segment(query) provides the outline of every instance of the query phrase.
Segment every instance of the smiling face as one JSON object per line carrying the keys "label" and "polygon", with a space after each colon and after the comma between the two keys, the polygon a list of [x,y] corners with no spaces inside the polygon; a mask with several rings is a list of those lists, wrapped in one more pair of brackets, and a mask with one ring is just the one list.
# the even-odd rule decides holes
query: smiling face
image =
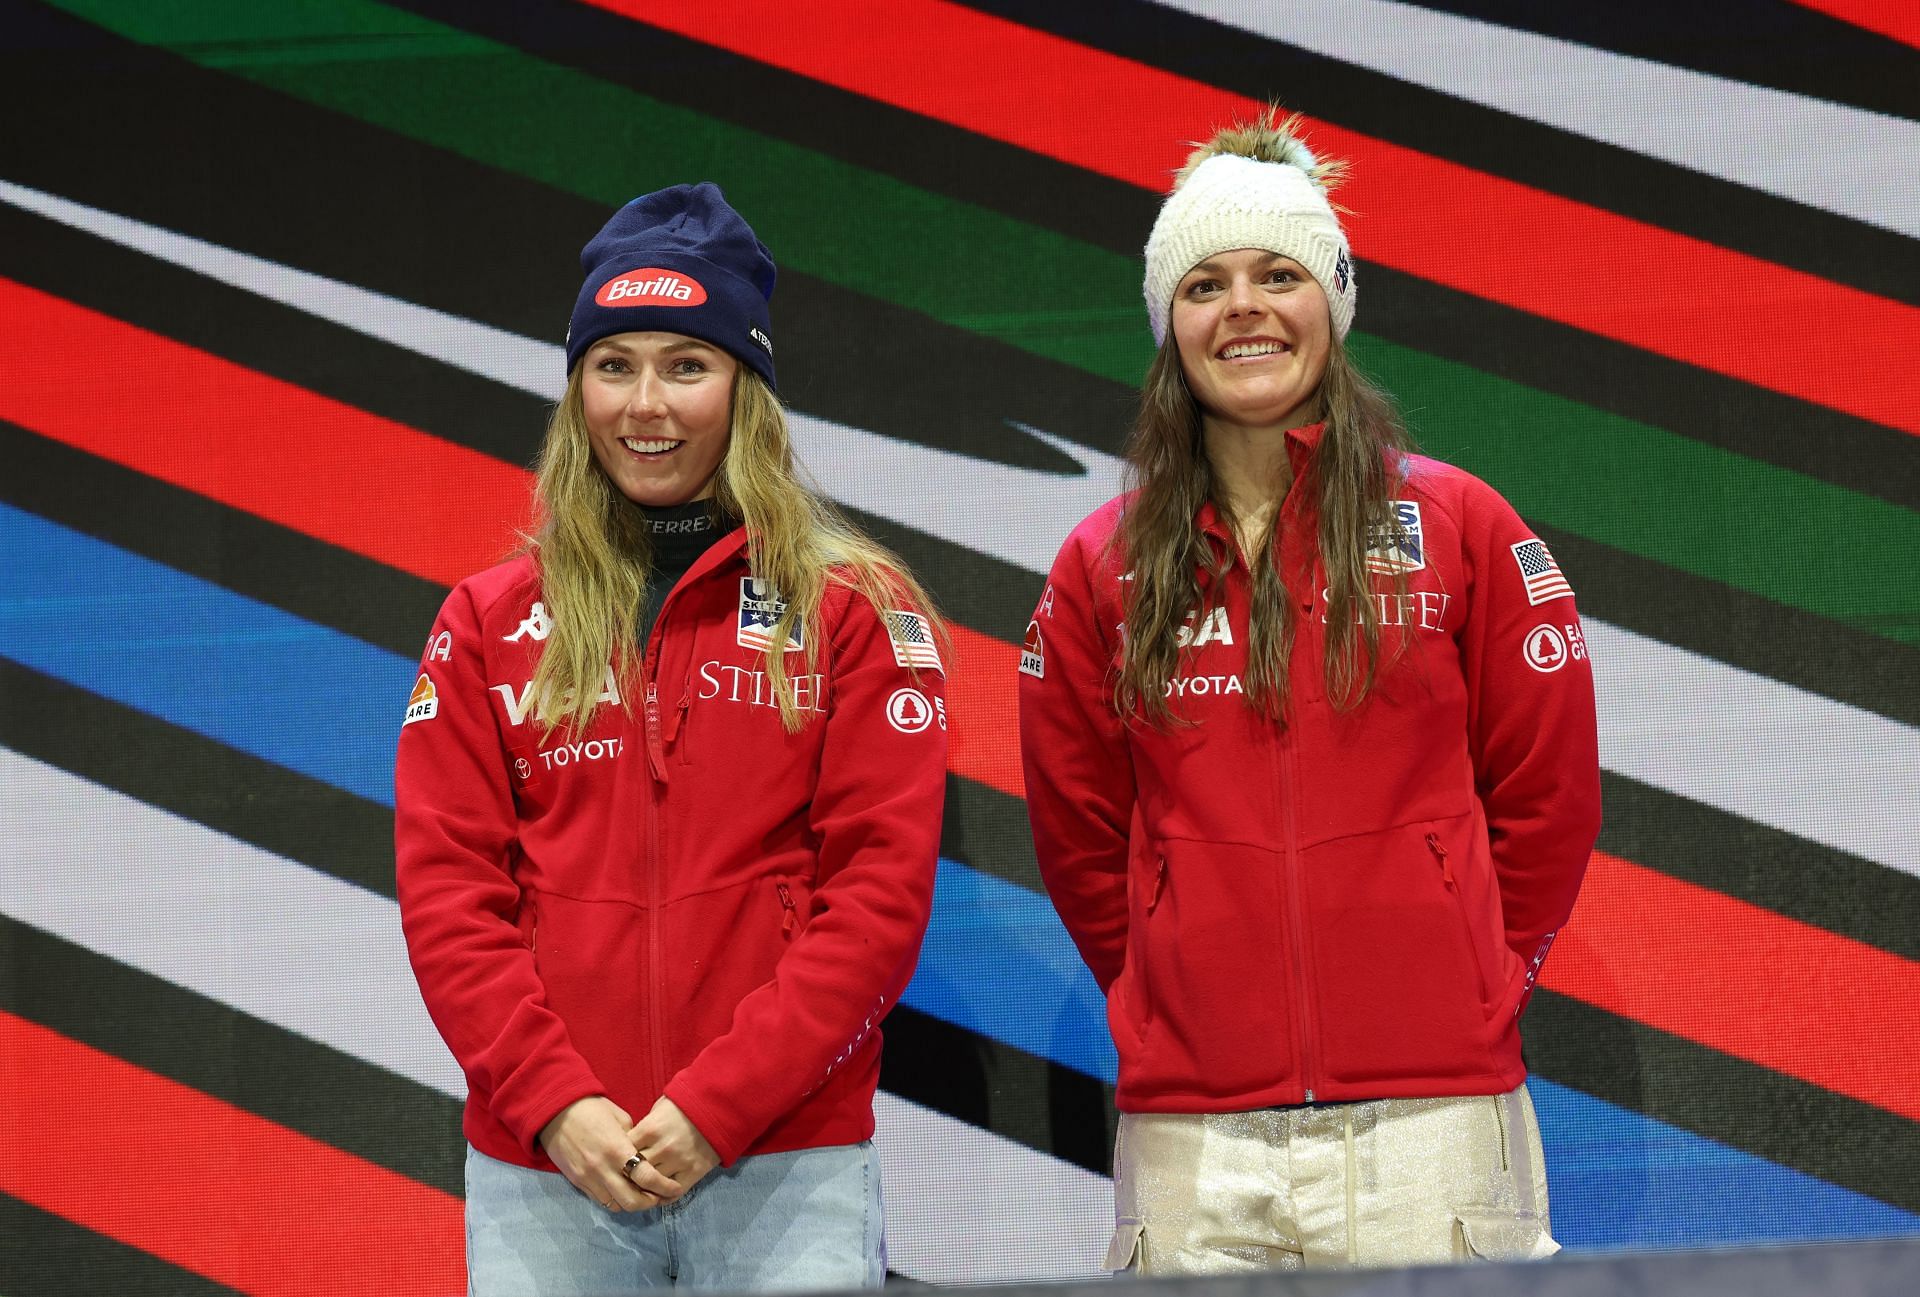
{"label": "smiling face", "polygon": [[716,472],[730,444],[731,391],[739,361],[715,345],[682,335],[661,332],[628,332],[597,340],[582,357],[581,392],[585,421],[596,460],[621,494],[642,507],[666,507],[713,496]]}
{"label": "smiling face", "polygon": [[1247,428],[1294,428],[1319,418],[1319,387],[1326,370],[1331,343],[1330,311],[1323,289],[1297,261],[1265,250],[1245,249],[1216,254],[1192,268],[1180,279],[1171,305],[1170,325],[1188,387],[1210,420]]}

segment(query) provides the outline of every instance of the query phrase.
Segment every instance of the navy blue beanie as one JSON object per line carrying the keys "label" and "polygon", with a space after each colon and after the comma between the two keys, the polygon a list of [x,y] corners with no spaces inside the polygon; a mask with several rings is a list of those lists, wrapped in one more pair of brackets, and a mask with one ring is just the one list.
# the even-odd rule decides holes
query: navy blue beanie
{"label": "navy blue beanie", "polygon": [[769,307],[777,272],[770,254],[714,183],[675,186],[636,198],[618,211],[585,247],[580,258],[586,277],[572,312],[565,346],[568,373],[595,340],[630,331],[665,331],[703,339],[727,351],[775,386]]}

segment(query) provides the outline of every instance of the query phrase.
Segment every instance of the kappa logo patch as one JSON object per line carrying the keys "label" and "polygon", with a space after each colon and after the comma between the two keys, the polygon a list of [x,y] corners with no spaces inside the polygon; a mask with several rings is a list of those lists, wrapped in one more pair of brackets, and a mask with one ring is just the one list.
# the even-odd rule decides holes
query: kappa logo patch
{"label": "kappa logo patch", "polygon": [[605,282],[595,295],[596,304],[608,307],[668,306],[673,307],[691,307],[707,302],[707,292],[700,283],[684,273],[656,267],[647,267],[627,271]]}
{"label": "kappa logo patch", "polygon": [[1523,579],[1530,606],[1573,595],[1574,591],[1543,542],[1536,537],[1510,546]]}
{"label": "kappa logo patch", "polygon": [[1038,678],[1044,678],[1044,642],[1037,619],[1029,622],[1025,635],[1019,662],[1019,672]]}
{"label": "kappa logo patch", "polygon": [[930,627],[925,617],[917,613],[905,610],[885,610],[881,615],[888,631],[897,665],[904,667],[916,667],[939,671],[944,675],[944,668]]}
{"label": "kappa logo patch", "polygon": [[429,675],[423,672],[418,678],[410,695],[402,726],[435,718],[438,709],[437,688]]}
{"label": "kappa logo patch", "polygon": [[1420,504],[1410,500],[1396,500],[1393,504],[1395,518],[1392,526],[1376,529],[1370,533],[1365,563],[1368,572],[1391,574],[1419,571],[1426,568]]}
{"label": "kappa logo patch", "polygon": [[527,636],[538,642],[546,639],[553,629],[553,622],[546,612],[542,602],[537,601],[532,604],[527,616],[523,619],[515,631],[502,637],[503,642],[517,642]]}
{"label": "kappa logo patch", "polygon": [[[765,581],[751,577],[742,578],[736,639],[737,645],[764,652],[772,646],[774,628],[789,607]],[[804,649],[804,626],[795,623],[783,648],[785,653]]]}

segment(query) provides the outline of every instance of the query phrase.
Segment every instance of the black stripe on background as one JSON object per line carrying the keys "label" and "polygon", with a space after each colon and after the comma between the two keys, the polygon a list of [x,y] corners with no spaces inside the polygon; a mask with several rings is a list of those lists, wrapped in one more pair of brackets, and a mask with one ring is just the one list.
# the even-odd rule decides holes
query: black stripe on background
{"label": "black stripe on background", "polygon": [[1112,1087],[1082,1073],[906,1007],[898,1007],[885,1019],[881,1085],[890,1092],[1091,1171],[1109,1175],[1114,1117]]}
{"label": "black stripe on background", "polygon": [[1413,4],[1649,60],[1909,119],[1920,119],[1920,51],[1790,0],[1715,0],[1710,4],[1676,4],[1669,0],[1410,0]]}
{"label": "black stripe on background", "polygon": [[263,849],[389,898],[395,895],[391,814],[386,809],[0,657],[0,745]]}
{"label": "black stripe on background", "polygon": [[1904,644],[1589,540],[1567,531],[1534,525],[1570,577],[1582,611],[1663,642],[1908,725],[1920,726],[1920,647]]}
{"label": "black stripe on background", "polygon": [[[391,898],[394,894],[389,811],[0,658],[0,745]],[[263,1067],[258,1097],[233,1091],[146,1045],[104,1032],[150,1029],[166,1044],[169,1026],[227,1013],[239,1021],[200,1041],[247,1038],[245,1053],[260,1050],[285,1033],[156,980],[147,1001],[127,1000],[133,1008],[109,1011],[101,1002],[122,999],[138,974],[115,965],[69,977],[56,958],[0,961],[0,1003],[31,1002],[22,1015],[432,1184],[442,1184],[394,1161],[401,1156],[375,1123],[365,1145],[335,1138],[299,1113],[339,1095],[359,1095],[341,1111],[350,1115],[370,1096],[411,1122],[418,1113],[406,1093],[433,1094],[353,1059],[342,1063],[408,1088],[395,1101],[379,1086],[350,1088],[354,1076],[320,1067],[316,1075],[333,1078],[309,1093],[295,1083],[307,1065],[298,1049]],[[1110,1091],[1091,1078],[1006,1044],[902,1007],[886,1020],[885,1085],[903,1096],[1044,1152],[1105,1173]],[[0,916],[0,950],[27,952],[26,938],[15,940]],[[456,1114],[442,1141],[457,1154],[460,1142]],[[288,1036],[305,1049],[344,1059],[321,1046]],[[215,1050],[206,1067],[233,1061]]]}
{"label": "black stripe on background", "polygon": [[[7,1297],[73,1297],[77,1294],[127,1294],[142,1297],[232,1297],[237,1291],[0,1192],[0,1286]],[[66,1151],[47,1147],[45,1156],[63,1156]]]}
{"label": "black stripe on background", "polygon": [[[1414,85],[1376,72],[1281,44],[1139,0],[1113,0],[1097,6],[1051,4],[1044,0],[968,0],[971,7],[1257,99],[1278,99],[1284,107],[1623,215],[1902,301],[1920,303],[1920,263],[1909,240],[1900,235]],[[1169,140],[1194,140],[1222,122],[1168,122]],[[1863,80],[1877,76],[1872,66],[1858,69]],[[1871,165],[1868,159],[1847,159],[1846,165]]]}
{"label": "black stripe on background", "polygon": [[1821,406],[1471,295],[1453,291],[1386,267],[1367,265],[1358,328],[1382,338],[1712,446],[1910,509],[1920,509],[1920,437]]}
{"label": "black stripe on background", "polygon": [[237,509],[0,421],[0,458],[13,467],[0,485],[0,499],[96,538],[411,659],[419,657],[446,591],[434,584]]}
{"label": "black stripe on background", "polygon": [[[1875,1107],[1543,989],[1535,994],[1522,1025],[1529,1064],[1539,1075],[1625,1108],[1910,1211],[1920,1210],[1920,1125]],[[1631,1195],[1634,1186],[1623,1181],[1617,1192]]]}
{"label": "black stripe on background", "polygon": [[[1137,255],[1159,205],[1155,194],[587,7],[539,3],[510,11],[457,5],[445,0],[410,0],[406,8],[753,130],[1120,252]],[[1914,468],[1912,436],[1661,357],[1365,261],[1366,302],[1360,326],[1389,340],[1909,507],[1920,508],[1920,474]],[[1331,107],[1368,113],[1374,132],[1388,139],[1444,102],[1456,133],[1427,141],[1442,153],[1523,127],[1547,137],[1518,141],[1511,150],[1536,166],[1557,165],[1583,184],[1595,161],[1583,152],[1614,150],[1395,82],[1348,93],[1343,82],[1355,70],[1302,52],[1266,47],[1286,67],[1289,105],[1298,85],[1327,93]],[[1786,262],[1865,228],[1776,199],[1772,208],[1728,215],[1716,241],[1728,244],[1734,232],[1808,220],[1840,230],[1801,228],[1774,250]],[[1746,192],[1660,164],[1664,171],[1641,187],[1684,177],[1694,185],[1664,216],[1689,216],[1695,203],[1714,218]],[[1877,258],[1920,267],[1908,240],[1872,230],[1876,248],[1852,248],[1821,273],[1845,282]],[[1090,391],[1073,395],[1076,406],[1092,396],[1105,407],[1105,431],[1066,432],[1089,445],[1115,445],[1133,410],[1128,394],[1099,397]],[[967,368],[965,390],[1008,393],[1029,385],[1023,375],[999,375],[943,354],[942,369]],[[1208,30],[1210,41],[1190,72],[1202,81],[1223,50],[1251,40]],[[1042,6],[1046,24],[1069,21],[1058,6]],[[1315,76],[1296,84],[1294,62],[1302,61]],[[949,400],[930,393],[922,411],[944,408]],[[1598,197],[1611,201],[1627,189],[1603,184]],[[909,352],[919,356],[933,339],[916,335]],[[1109,29],[1104,19],[1091,20],[1083,38]],[[925,375],[925,366],[905,356],[906,371]],[[825,371],[874,377],[858,366]],[[812,381],[813,362],[792,367]],[[1920,273],[1905,288],[1920,297]],[[1038,8],[1022,18],[1044,25]],[[1881,288],[1898,295],[1903,280]],[[1274,76],[1270,57],[1259,74]],[[1395,101],[1377,109],[1379,93]],[[1133,53],[1153,63],[1152,49]]]}
{"label": "black stripe on background", "polygon": [[[0,79],[0,119],[40,122],[35,131],[0,133],[0,177],[216,243],[557,345],[578,286],[577,250],[611,213],[608,209],[150,50],[135,48],[69,21],[64,37],[101,46]],[[783,269],[773,313],[785,401],[811,414],[985,459],[1064,472],[1074,468],[1064,456],[1010,425],[1013,419],[1092,446],[1113,446],[1132,397],[1119,385],[803,274]],[[528,407],[487,417],[473,433],[453,428],[464,409],[456,394],[436,416],[437,381],[419,425],[444,436],[512,449],[500,457],[525,463],[542,421],[508,428]],[[228,331],[220,302],[208,297],[189,336]],[[40,268],[70,283],[99,274],[86,257],[66,268]],[[62,89],[78,80],[91,90],[78,100]],[[130,119],[142,123],[137,140],[124,130]],[[65,112],[48,114],[46,104],[65,100]],[[0,0],[0,26],[11,20]]]}
{"label": "black stripe on background", "polygon": [[0,978],[0,1006],[60,1034],[456,1197],[464,1191],[459,1101],[412,1081],[0,914],[0,941],[13,955],[7,966],[20,975]]}
{"label": "black stripe on background", "polygon": [[1920,962],[1920,878],[1642,784],[1624,775],[1601,772],[1605,813],[1598,845],[1604,851],[1912,961]]}

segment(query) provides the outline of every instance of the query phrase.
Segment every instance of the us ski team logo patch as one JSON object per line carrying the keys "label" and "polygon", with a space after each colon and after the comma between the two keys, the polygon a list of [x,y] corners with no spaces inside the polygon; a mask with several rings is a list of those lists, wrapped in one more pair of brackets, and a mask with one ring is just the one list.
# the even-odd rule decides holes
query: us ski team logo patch
{"label": "us ski team logo patch", "polygon": [[430,719],[437,715],[437,689],[429,675],[421,673],[411,693],[402,726]]}
{"label": "us ski team logo patch", "polygon": [[918,667],[945,673],[930,627],[925,618],[919,614],[904,610],[888,610],[881,613],[890,637],[896,663],[903,667]]}
{"label": "us ski team logo patch", "polygon": [[[742,577],[736,641],[739,646],[764,652],[771,647],[774,627],[787,610],[787,605],[762,579]],[[782,650],[788,652],[804,649],[804,627],[796,623]]]}
{"label": "us ski team logo patch", "polygon": [[1395,500],[1394,505],[1394,526],[1375,529],[1369,536],[1365,567],[1369,572],[1389,574],[1418,571],[1426,568],[1420,506],[1418,502],[1409,500]]}

